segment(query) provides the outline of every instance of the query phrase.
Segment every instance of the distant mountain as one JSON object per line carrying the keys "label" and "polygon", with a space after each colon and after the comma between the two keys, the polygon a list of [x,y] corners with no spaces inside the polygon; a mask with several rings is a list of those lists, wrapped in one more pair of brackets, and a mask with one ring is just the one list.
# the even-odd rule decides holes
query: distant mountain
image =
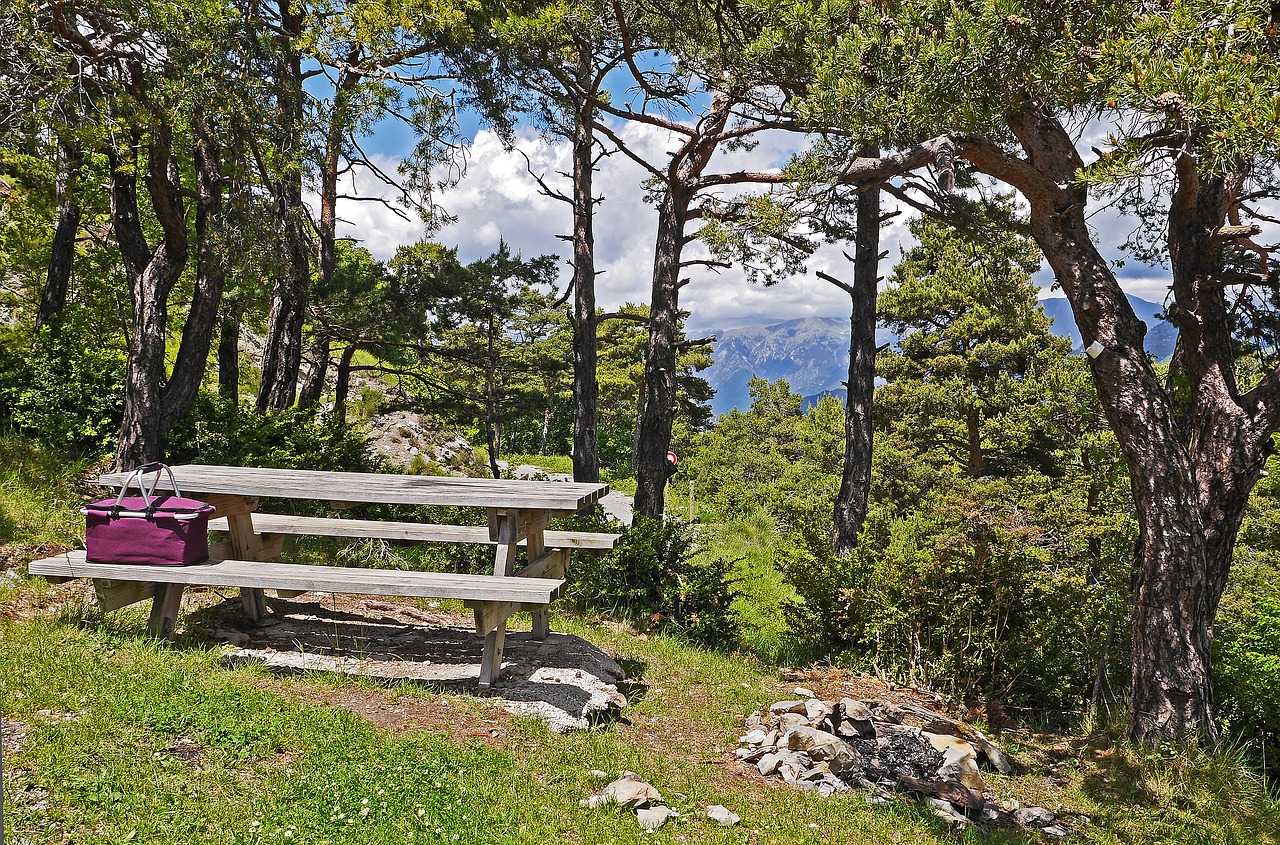
{"label": "distant mountain", "polygon": [[[1146,351],[1159,360],[1164,360],[1173,354],[1177,333],[1176,328],[1158,316],[1163,313],[1163,306],[1129,295],[1128,299],[1137,316],[1147,324],[1148,330],[1145,340]],[[1056,297],[1040,301],[1047,315],[1053,319],[1053,330],[1056,335],[1070,338],[1076,353],[1083,351],[1083,345],[1068,302],[1065,298]]]}
{"label": "distant mountain", "polygon": [[[719,339],[714,348],[714,364],[702,374],[716,391],[711,405],[717,414],[736,408],[746,409],[751,404],[747,382],[754,375],[772,381],[785,378],[793,391],[805,396],[806,408],[828,393],[843,400],[846,394],[842,383],[848,373],[848,319],[808,317],[774,324],[750,326],[713,332]],[[1172,354],[1176,331],[1171,325],[1157,317],[1162,307],[1130,295],[1130,301],[1136,313],[1150,327],[1145,341],[1148,352],[1162,360]],[[1075,352],[1081,352],[1081,343],[1067,299],[1059,297],[1041,300],[1047,315],[1054,319],[1053,330],[1056,335],[1070,338]],[[876,334],[876,345],[895,342],[898,337],[881,327]]]}

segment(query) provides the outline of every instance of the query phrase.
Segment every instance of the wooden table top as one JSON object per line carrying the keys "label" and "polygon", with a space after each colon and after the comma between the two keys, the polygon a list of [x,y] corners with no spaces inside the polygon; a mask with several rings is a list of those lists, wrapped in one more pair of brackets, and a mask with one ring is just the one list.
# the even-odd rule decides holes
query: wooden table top
{"label": "wooden table top", "polygon": [[[186,494],[222,494],[369,503],[472,506],[577,512],[592,505],[609,492],[608,484],[445,477],[197,465],[172,466],[177,486]],[[104,486],[120,488],[128,481],[130,472],[101,475],[99,481]],[[168,475],[162,471],[158,489],[170,490]]]}

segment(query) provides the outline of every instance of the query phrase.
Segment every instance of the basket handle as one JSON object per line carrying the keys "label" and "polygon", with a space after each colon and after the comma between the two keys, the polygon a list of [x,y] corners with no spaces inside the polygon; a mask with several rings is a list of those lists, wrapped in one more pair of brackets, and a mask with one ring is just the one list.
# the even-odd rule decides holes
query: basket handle
{"label": "basket handle", "polygon": [[[136,478],[139,489],[144,499],[145,506],[149,511],[153,506],[153,499],[161,477],[161,471],[167,472],[175,497],[182,497],[171,468],[162,462],[155,461],[143,465],[134,470],[122,486],[115,503],[116,508],[121,507],[123,499]],[[145,483],[145,474],[156,473],[156,476],[149,490]]]}

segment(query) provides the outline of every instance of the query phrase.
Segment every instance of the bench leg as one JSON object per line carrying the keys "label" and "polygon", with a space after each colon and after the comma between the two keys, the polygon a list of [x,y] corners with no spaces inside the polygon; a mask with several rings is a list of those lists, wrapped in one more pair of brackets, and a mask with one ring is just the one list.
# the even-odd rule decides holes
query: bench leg
{"label": "bench leg", "polygon": [[549,620],[549,606],[543,605],[531,611],[532,626],[531,631],[532,638],[539,641],[547,639],[550,633]]}
{"label": "bench leg", "polygon": [[506,623],[504,622],[495,630],[488,632],[485,636],[479,681],[479,686],[481,690],[487,691],[498,678],[502,667]]}
{"label": "bench leg", "polygon": [[241,595],[243,607],[253,623],[260,626],[267,615],[264,590],[257,588],[241,588]]}
{"label": "bench leg", "polygon": [[176,619],[180,610],[181,600],[185,585],[177,584],[165,584],[157,583],[148,624],[148,631],[154,636],[165,639],[171,638],[176,626]]}

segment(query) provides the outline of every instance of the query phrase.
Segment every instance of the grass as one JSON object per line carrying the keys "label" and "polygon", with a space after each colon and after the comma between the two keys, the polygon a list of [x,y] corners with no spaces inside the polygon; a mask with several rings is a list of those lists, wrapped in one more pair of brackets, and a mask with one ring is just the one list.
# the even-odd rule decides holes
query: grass
{"label": "grass", "polygon": [[77,491],[80,482],[88,473],[89,467],[86,461],[70,460],[18,438],[0,435],[0,544],[70,547],[83,545],[83,518],[77,513],[83,502]]}
{"label": "grass", "polygon": [[[871,806],[856,792],[827,800],[743,773],[729,758],[745,715],[791,693],[774,668],[755,657],[704,652],[681,642],[570,616],[557,616],[554,629],[583,637],[620,658],[638,681],[623,721],[561,737],[536,722],[503,715],[482,698],[416,686],[384,686],[328,675],[281,677],[251,666],[224,664],[217,649],[185,628],[173,644],[146,637],[144,606],[104,615],[81,605],[80,593],[29,579],[0,582],[0,700],[9,737],[22,737],[5,755],[5,825],[9,841],[39,843],[386,843],[779,843],[1033,843],[1043,838],[1013,830],[953,835],[914,802]],[[1014,776],[989,776],[996,798],[1055,810],[1088,843],[1259,843],[1280,843],[1280,806],[1234,752],[1134,750],[1114,725],[1076,736],[1011,729],[995,736],[1022,766]],[[6,447],[0,481],[6,545],[75,539],[77,498],[70,471],[45,453]],[[767,520],[752,518],[703,528],[708,553],[742,558],[744,615],[761,643],[785,644],[776,608],[787,594],[771,563],[779,541]],[[591,770],[637,772],[659,787],[681,819],[650,836],[626,813],[578,806],[604,784]],[[335,695],[367,697],[390,708],[424,701],[453,720],[427,718],[385,731],[331,701]],[[706,805],[719,803],[743,816],[737,828],[720,828],[705,817]],[[499,740],[471,735],[496,719],[504,729]]]}

